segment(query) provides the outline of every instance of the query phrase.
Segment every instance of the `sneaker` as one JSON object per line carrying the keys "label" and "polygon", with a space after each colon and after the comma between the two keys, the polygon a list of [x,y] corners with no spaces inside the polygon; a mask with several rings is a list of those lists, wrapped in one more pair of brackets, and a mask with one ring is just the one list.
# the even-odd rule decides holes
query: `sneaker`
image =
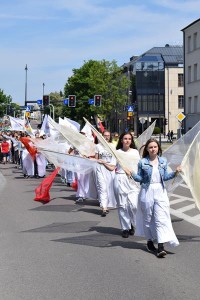
{"label": "sneaker", "polygon": [[157,250],[154,245],[153,241],[149,240],[148,242],[147,240],[147,244],[146,247],[149,252],[156,252]]}
{"label": "sneaker", "polygon": [[123,230],[122,233],[122,237],[124,238],[128,238],[129,236],[129,230]]}
{"label": "sneaker", "polygon": [[130,235],[134,235],[135,233],[135,229],[131,223],[131,229],[129,229],[129,233]]}

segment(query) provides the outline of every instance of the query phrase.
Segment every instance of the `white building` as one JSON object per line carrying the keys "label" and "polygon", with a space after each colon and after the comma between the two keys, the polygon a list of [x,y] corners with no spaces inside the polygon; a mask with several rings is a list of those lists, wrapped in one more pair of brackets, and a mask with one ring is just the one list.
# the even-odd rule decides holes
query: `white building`
{"label": "white building", "polygon": [[185,121],[185,130],[186,132],[196,124],[200,119],[200,18],[182,29],[183,33],[184,47],[184,72],[185,76],[184,80],[185,98],[184,111],[186,116]]}

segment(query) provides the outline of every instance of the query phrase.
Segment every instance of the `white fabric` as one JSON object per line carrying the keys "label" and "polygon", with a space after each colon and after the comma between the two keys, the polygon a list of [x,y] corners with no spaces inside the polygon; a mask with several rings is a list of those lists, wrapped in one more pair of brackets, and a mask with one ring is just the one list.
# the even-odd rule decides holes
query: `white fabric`
{"label": "white fabric", "polygon": [[63,126],[65,126],[69,128],[70,128],[76,132],[79,132],[76,126],[69,121],[70,120],[66,118],[62,119],[60,116],[59,118],[59,124]]}
{"label": "white fabric", "polygon": [[181,173],[182,176],[189,188],[195,201],[196,206],[200,211],[200,131],[195,138],[193,142],[189,148],[181,164],[182,169],[183,173]]}
{"label": "white fabric", "polygon": [[146,144],[147,140],[150,139],[153,133],[155,127],[156,121],[156,119],[140,136],[135,140],[135,144],[136,144],[138,150],[140,150],[142,146]]}
{"label": "white fabric", "polygon": [[23,168],[23,173],[26,175],[30,176],[34,176],[34,163],[32,158],[28,151],[25,148],[22,152],[22,156]]}
{"label": "white fabric", "polygon": [[64,120],[66,120],[76,127],[77,131],[80,132],[80,124],[77,122],[68,118],[64,117]]}
{"label": "white fabric", "polygon": [[82,156],[88,156],[86,157],[93,156],[94,156],[95,147],[94,143],[90,141],[87,137],[83,135],[78,132],[76,132],[72,129],[69,127],[67,128],[64,126],[57,124],[53,119],[49,118],[49,122],[54,128],[60,132],[71,145],[77,149]]}
{"label": "white fabric", "polygon": [[[114,179],[114,191],[117,203],[119,209],[118,211],[120,223],[123,230],[127,230],[131,228],[131,222],[135,226],[137,226],[136,221],[136,217],[138,201],[139,189],[138,183],[137,185],[134,180],[130,180],[125,173],[119,164],[117,166],[116,175]],[[129,166],[131,169],[136,171],[137,167],[137,163],[135,166],[135,160],[139,161],[140,158],[138,150],[134,149],[130,149],[127,153],[120,149],[119,148],[118,152],[129,158]]]}
{"label": "white fabric", "polygon": [[24,120],[17,118],[16,118],[9,116],[11,125],[11,130],[18,131],[25,131],[24,124]]}
{"label": "white fabric", "polygon": [[[98,194],[98,197],[101,207],[105,208],[110,207],[115,208],[116,206],[116,202],[114,193],[113,182],[115,175],[115,170],[111,171],[108,170],[104,165],[100,164],[98,164],[96,168],[96,182]],[[100,143],[96,147],[95,153],[98,154],[99,159],[105,160],[108,164],[112,165],[116,165],[116,160],[109,152],[108,153]]]}
{"label": "white fabric", "polygon": [[76,197],[80,197],[90,199],[97,199],[97,192],[94,175],[94,171],[91,172],[87,174],[77,174],[75,175],[77,179],[78,183],[78,188],[76,193]]}
{"label": "white fabric", "polygon": [[41,153],[37,153],[36,155],[36,159],[38,174],[38,176],[42,177],[46,175],[46,171],[47,161],[43,154]]}
{"label": "white fabric", "polygon": [[[174,143],[166,150],[164,152],[162,156],[166,158],[169,163],[169,167],[173,170],[175,170],[178,165],[180,165],[190,146],[198,133],[199,133],[200,129],[200,120],[196,125],[183,136],[180,138]],[[165,185],[168,192],[173,192],[173,191],[183,180],[181,176],[176,176],[175,180],[173,179],[166,182]]]}
{"label": "white fabric", "polygon": [[[140,195],[140,203],[141,209],[143,214],[144,228],[145,235],[147,240],[151,239],[152,240],[156,239],[158,243],[167,243],[171,246],[178,246],[179,244],[178,240],[175,234],[172,226],[169,208],[169,200],[167,194],[166,189],[163,190],[163,187],[161,183],[154,183],[149,186],[148,190],[142,189]],[[157,173],[160,170],[156,170],[158,171],[151,174],[154,176],[153,180],[154,182],[158,179]]]}
{"label": "white fabric", "polygon": [[51,118],[47,115],[45,115],[40,131],[40,136],[44,135],[42,134],[47,134],[45,135],[50,136],[54,138],[58,138],[60,134],[59,131],[54,128],[53,127],[50,123],[49,125],[49,118]]}

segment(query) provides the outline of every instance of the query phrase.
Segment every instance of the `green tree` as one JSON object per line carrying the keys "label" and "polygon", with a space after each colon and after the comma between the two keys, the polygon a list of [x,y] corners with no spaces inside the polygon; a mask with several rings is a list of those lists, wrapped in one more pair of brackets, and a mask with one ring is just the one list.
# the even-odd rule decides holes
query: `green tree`
{"label": "green tree", "polygon": [[1,88],[0,91],[0,117],[4,116],[4,115],[8,114],[8,108],[12,101],[12,99],[10,95],[9,96],[5,95],[3,90]]}
{"label": "green tree", "polygon": [[[56,92],[51,92],[50,95],[50,105],[51,103],[54,107],[55,119],[57,122],[59,118],[60,117],[58,116],[63,117],[62,113],[63,107],[63,96],[62,91],[58,92],[54,91]],[[50,110],[48,107],[47,110],[48,108],[48,114]]]}
{"label": "green tree", "polygon": [[[90,120],[95,114],[99,114],[105,119],[109,120],[110,115],[113,110],[117,110],[120,111],[122,106],[126,103],[127,97],[126,90],[130,83],[126,76],[122,74],[122,69],[118,67],[115,61],[110,62],[105,60],[100,61],[90,60],[85,62],[81,68],[77,69],[73,69],[73,74],[68,80],[64,88],[64,94],[66,99],[70,95],[76,95],[77,99],[77,103],[76,108],[70,108],[67,106],[63,107],[63,115],[71,118],[79,122],[82,122],[83,116]],[[96,107],[93,105],[88,104],[88,100],[93,98],[95,94],[102,95],[102,107]]]}

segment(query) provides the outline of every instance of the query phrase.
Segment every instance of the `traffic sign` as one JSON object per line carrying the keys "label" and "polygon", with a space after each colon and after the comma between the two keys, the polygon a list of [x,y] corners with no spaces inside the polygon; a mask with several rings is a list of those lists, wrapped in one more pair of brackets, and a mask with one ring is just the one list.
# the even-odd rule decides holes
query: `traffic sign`
{"label": "traffic sign", "polygon": [[42,99],[38,99],[40,100],[37,100],[37,104],[40,105],[42,105]]}
{"label": "traffic sign", "polygon": [[181,112],[176,115],[176,119],[180,122],[182,122],[185,118],[186,116]]}
{"label": "traffic sign", "polygon": [[68,98],[67,98],[63,100],[63,104],[66,105],[68,105]]}
{"label": "traffic sign", "polygon": [[88,104],[94,105],[94,99],[89,99],[88,102]]}
{"label": "traffic sign", "polygon": [[147,120],[143,117],[142,116],[139,120],[141,124],[144,124],[146,121]]}
{"label": "traffic sign", "polygon": [[127,105],[127,111],[129,112],[133,112],[134,110],[134,106],[129,105],[128,107]]}

